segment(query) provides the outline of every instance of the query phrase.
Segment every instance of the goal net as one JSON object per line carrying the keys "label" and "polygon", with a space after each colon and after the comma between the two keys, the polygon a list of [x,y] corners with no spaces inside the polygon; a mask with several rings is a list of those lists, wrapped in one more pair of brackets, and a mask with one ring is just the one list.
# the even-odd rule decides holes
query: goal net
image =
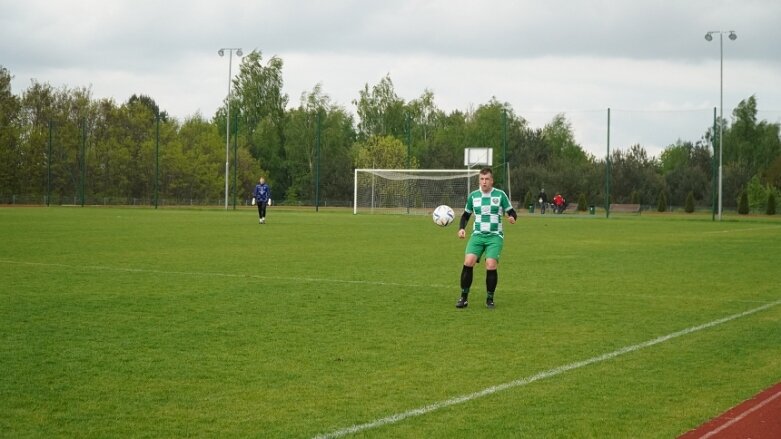
{"label": "goal net", "polygon": [[465,205],[468,194],[479,187],[479,169],[424,170],[418,169],[354,169],[354,213],[425,214],[429,214],[438,205],[445,204],[457,210]]}

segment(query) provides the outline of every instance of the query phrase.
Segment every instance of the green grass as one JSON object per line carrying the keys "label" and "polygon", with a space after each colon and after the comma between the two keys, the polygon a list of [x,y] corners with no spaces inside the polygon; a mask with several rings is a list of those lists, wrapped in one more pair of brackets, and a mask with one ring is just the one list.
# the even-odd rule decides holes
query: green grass
{"label": "green grass", "polygon": [[[456,227],[438,228],[426,217],[354,215],[344,210],[269,209],[268,224],[259,225],[254,211],[93,208],[0,208],[0,430],[5,437],[314,437],[433,404],[443,405],[437,410],[359,432],[355,437],[674,437],[781,380],[781,291],[777,266],[781,260],[781,221],[764,216],[712,222],[710,215],[522,216],[516,225],[507,224],[494,311],[484,309],[484,266],[477,267],[469,309],[454,309],[465,242],[456,238]],[[451,406],[443,402],[763,306],[775,304],[764,310],[629,353]]]}

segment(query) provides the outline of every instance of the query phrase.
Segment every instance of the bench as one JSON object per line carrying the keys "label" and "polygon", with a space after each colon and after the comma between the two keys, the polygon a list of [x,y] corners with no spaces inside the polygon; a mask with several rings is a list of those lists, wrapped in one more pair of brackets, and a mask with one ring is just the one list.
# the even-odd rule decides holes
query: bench
{"label": "bench", "polygon": [[551,202],[549,208],[549,211],[553,213],[559,213],[563,214],[568,212],[572,213],[577,211],[578,205],[577,203],[571,203],[567,204],[561,212],[557,212],[555,205],[554,206]]}
{"label": "bench", "polygon": [[610,212],[625,213],[639,213],[641,210],[641,204],[610,204]]}

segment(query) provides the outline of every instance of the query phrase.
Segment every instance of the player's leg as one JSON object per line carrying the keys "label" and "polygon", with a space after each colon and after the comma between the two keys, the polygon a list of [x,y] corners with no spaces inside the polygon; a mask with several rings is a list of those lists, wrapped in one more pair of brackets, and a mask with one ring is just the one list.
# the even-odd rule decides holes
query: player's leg
{"label": "player's leg", "polygon": [[498,236],[493,236],[486,248],[486,306],[489,308],[494,308],[494,296],[496,288],[498,284],[498,263],[503,245],[503,239]]}
{"label": "player's leg", "polygon": [[473,272],[474,266],[477,260],[477,256],[474,254],[466,254],[460,277],[461,296],[455,306],[458,308],[465,308],[468,304],[468,295],[473,279]]}
{"label": "player's leg", "polygon": [[261,223],[265,223],[266,209],[267,204],[264,202],[260,203],[259,202],[260,213],[260,217]]}
{"label": "player's leg", "polygon": [[464,261],[460,278],[461,294],[456,306],[458,308],[464,308],[468,306],[468,296],[473,279],[473,268],[484,251],[484,247],[479,238],[474,235],[472,235],[467,245]]}
{"label": "player's leg", "polygon": [[262,223],[263,213],[263,203],[259,202],[257,202],[258,214],[259,223]]}

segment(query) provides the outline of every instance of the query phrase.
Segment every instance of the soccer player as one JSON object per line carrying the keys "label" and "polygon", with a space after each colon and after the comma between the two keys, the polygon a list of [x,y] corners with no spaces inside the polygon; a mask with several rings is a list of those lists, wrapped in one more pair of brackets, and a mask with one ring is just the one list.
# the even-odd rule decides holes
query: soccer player
{"label": "soccer player", "polygon": [[463,240],[466,235],[465,229],[473,212],[475,216],[473,230],[465,250],[465,257],[460,279],[461,289],[461,295],[456,304],[456,308],[464,308],[468,306],[468,296],[472,282],[474,265],[485,255],[487,297],[486,302],[486,308],[494,309],[494,295],[498,281],[497,267],[504,241],[502,221],[504,214],[508,215],[508,221],[512,224],[516,223],[517,216],[506,193],[493,187],[494,182],[491,168],[484,168],[480,171],[479,178],[480,189],[474,191],[468,196],[464,212],[461,217],[458,237]]}
{"label": "soccer player", "polygon": [[265,181],[264,177],[260,177],[259,182],[256,186],[253,192],[253,196],[255,199],[258,209],[259,221],[260,225],[265,223],[266,209],[267,205],[271,205],[271,194],[269,185]]}

